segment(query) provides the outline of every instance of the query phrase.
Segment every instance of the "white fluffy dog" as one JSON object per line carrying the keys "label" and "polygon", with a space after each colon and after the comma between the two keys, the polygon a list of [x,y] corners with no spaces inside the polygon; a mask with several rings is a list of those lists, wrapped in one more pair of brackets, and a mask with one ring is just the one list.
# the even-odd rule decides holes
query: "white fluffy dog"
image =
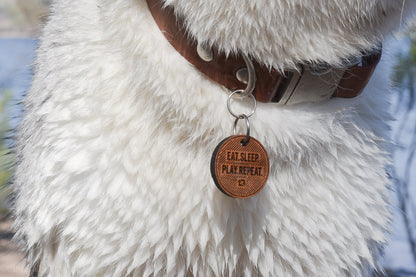
{"label": "white fluffy dog", "polygon": [[[387,124],[388,79],[378,70],[361,96],[351,99],[332,98],[326,101],[293,105],[260,102],[252,119],[252,135],[264,144],[270,159],[270,174],[264,189],[256,196],[246,199],[234,199],[217,190],[210,173],[211,155],[217,144],[231,134],[233,118],[227,110],[224,88],[197,70],[172,47],[156,24],[145,0],[55,0],[51,8],[52,13],[40,39],[33,84],[25,100],[25,114],[18,130],[16,171],[14,183],[17,236],[24,244],[30,266],[42,276],[353,276],[370,275],[378,262],[390,216],[388,206],[389,182],[384,171],[389,164],[384,137]],[[188,35],[197,41],[213,45],[226,54],[243,53],[262,64],[281,70],[293,69],[300,64],[317,62],[340,66],[346,58],[359,55],[363,49],[370,49],[407,16],[416,4],[414,0],[164,0],[185,21]]]}

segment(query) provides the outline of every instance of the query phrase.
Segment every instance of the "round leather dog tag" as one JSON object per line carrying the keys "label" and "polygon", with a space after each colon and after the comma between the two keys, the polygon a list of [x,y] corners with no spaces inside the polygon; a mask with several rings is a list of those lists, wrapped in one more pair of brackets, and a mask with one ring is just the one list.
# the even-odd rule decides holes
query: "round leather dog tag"
{"label": "round leather dog tag", "polygon": [[246,137],[245,135],[238,135],[226,138],[216,147],[211,160],[211,174],[217,187],[224,193],[229,196],[236,198],[248,198],[253,196],[259,192],[264,186],[268,178],[269,172],[269,161],[267,153],[259,141],[251,137],[245,145],[243,142]]}

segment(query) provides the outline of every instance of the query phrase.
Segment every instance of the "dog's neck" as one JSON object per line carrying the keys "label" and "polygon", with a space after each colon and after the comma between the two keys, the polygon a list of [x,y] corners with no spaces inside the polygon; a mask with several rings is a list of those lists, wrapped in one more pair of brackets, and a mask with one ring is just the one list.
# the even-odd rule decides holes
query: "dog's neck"
{"label": "dog's neck", "polygon": [[157,24],[167,39],[176,50],[200,71],[213,80],[227,88],[231,91],[244,90],[249,82],[247,75],[254,75],[254,94],[257,100],[263,102],[276,102],[282,104],[295,104],[303,102],[318,102],[323,101],[333,96],[351,98],[360,94],[371,76],[381,56],[381,51],[377,51],[364,55],[348,66],[340,67],[331,67],[326,64],[307,64],[299,65],[300,71],[288,71],[281,74],[277,70],[269,68],[254,61],[252,74],[248,74],[250,67],[247,63],[247,56],[244,57],[240,54],[226,56],[213,45],[211,47],[205,44],[198,43],[186,33],[183,20],[180,16],[175,15],[172,7],[163,5],[160,0],[147,0],[149,8]]}
{"label": "dog's neck", "polygon": [[[262,64],[282,71],[288,69],[295,69],[299,63],[307,62],[316,63],[325,62],[332,65],[342,65],[344,59],[359,56],[363,49],[373,49],[393,28],[400,20],[402,12],[402,1],[358,0],[329,1],[325,0],[314,1],[306,0],[231,0],[227,1],[219,0],[206,1],[200,0],[161,0],[167,5],[174,7],[175,13],[183,18],[189,35],[199,42],[206,42],[209,46],[216,45],[220,52],[227,54],[245,53]],[[406,18],[406,13],[412,10],[409,6],[416,5],[413,1],[405,1],[402,18]]]}

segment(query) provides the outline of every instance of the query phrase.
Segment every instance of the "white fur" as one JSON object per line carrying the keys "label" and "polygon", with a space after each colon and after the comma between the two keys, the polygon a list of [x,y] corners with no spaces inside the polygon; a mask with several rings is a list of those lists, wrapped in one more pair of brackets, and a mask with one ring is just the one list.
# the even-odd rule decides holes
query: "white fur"
{"label": "white fur", "polygon": [[[40,40],[33,84],[25,100],[25,115],[18,131],[16,172],[14,184],[16,195],[15,207],[17,235],[26,245],[29,265],[40,263],[42,276],[354,276],[369,275],[378,262],[381,246],[386,240],[385,232],[389,224],[388,185],[385,169],[389,162],[383,137],[386,129],[387,79],[381,72],[377,73],[362,96],[351,100],[333,99],[324,103],[281,107],[274,104],[260,104],[252,120],[253,134],[267,149],[271,163],[270,178],[264,190],[254,197],[246,200],[231,199],[220,192],[211,181],[209,166],[212,150],[224,138],[230,135],[233,120],[226,108],[226,95],[221,87],[198,72],[171,47],[155,24],[143,0],[56,0],[52,8],[52,14]],[[264,41],[255,36],[247,37],[239,46],[264,62],[282,67],[302,59],[319,59],[331,61],[355,53],[356,47],[369,45],[372,31],[381,32],[379,12],[382,6],[387,10],[402,1],[333,1],[282,1],[173,1],[167,1],[189,16],[190,29],[198,36],[203,24],[209,29],[211,16],[222,23],[221,13],[207,12],[206,4],[217,8],[233,18],[242,14],[230,12],[253,3],[253,13],[244,15],[248,27],[265,29],[261,22],[273,15],[273,27]],[[316,21],[317,27],[304,34],[310,41],[322,36],[316,29],[338,24],[334,34],[324,41],[317,39],[317,47],[306,49],[296,42],[305,25],[294,25],[282,34],[278,25],[289,21],[285,17],[302,11],[311,5],[312,16],[325,2],[336,16]],[[232,51],[237,46],[235,38],[224,39],[224,34],[235,31],[236,26],[231,23],[225,33],[212,36],[225,49]],[[357,16],[369,19],[358,28],[354,23]],[[310,20],[310,14],[300,13],[297,21]],[[282,42],[267,51],[269,40]],[[339,34],[344,29],[350,45]],[[305,6],[297,9],[295,3]],[[194,26],[193,13],[198,24]],[[358,36],[352,41],[353,32]]]}
{"label": "white fur", "polygon": [[340,0],[336,1],[322,0],[253,0],[201,1],[177,0],[163,0],[167,4],[174,5],[178,13],[186,16],[189,33],[198,40],[211,44],[215,43],[222,51],[228,53],[241,51],[250,55],[265,64],[283,69],[294,68],[298,62],[310,61],[327,62],[331,64],[337,64],[341,62],[340,58],[351,58],[361,53],[359,50],[373,48],[375,41],[381,41],[385,32],[402,23],[401,21],[413,10],[416,5],[415,0]]}

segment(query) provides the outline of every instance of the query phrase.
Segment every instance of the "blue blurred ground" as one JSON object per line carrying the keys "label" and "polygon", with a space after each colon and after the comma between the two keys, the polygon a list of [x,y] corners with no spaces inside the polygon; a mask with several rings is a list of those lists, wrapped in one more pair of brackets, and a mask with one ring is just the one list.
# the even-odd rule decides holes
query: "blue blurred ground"
{"label": "blue blurred ground", "polygon": [[37,41],[33,39],[0,39],[0,93],[2,93],[6,90],[10,90],[13,94],[13,98],[10,106],[6,111],[10,121],[10,125],[14,127],[17,125],[20,114],[21,107],[17,105],[29,87],[31,82],[32,72],[31,70],[33,61],[35,56],[35,52],[37,45]]}
{"label": "blue blurred ground", "polygon": [[37,44],[36,40],[30,39],[0,39],[0,89],[11,89],[19,95],[26,91],[30,83],[31,75],[31,65],[33,61],[35,53],[35,49]]}

